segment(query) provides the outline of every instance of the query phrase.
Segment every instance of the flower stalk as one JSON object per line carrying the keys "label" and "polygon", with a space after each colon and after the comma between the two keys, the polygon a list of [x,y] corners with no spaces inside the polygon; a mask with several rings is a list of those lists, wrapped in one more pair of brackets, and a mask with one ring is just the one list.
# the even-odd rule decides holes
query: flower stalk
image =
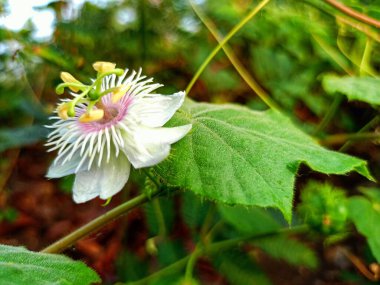
{"label": "flower stalk", "polygon": [[136,197],[116,207],[104,214],[93,220],[76,230],[47,247],[40,252],[47,253],[59,253],[63,251],[73,245],[79,240],[85,237],[99,229],[108,223],[118,218],[132,210],[140,206],[146,202],[162,193],[163,189],[155,189],[148,196],[145,192]]}

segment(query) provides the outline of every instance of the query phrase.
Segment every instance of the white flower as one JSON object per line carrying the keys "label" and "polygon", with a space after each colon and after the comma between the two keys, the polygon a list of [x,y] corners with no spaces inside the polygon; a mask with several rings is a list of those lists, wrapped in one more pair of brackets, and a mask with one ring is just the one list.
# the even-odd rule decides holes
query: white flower
{"label": "white flower", "polygon": [[[128,69],[122,76],[112,74],[99,79],[98,92],[101,96],[92,107],[91,100],[84,100],[81,94],[71,93],[75,98],[71,101],[63,100],[57,110],[58,116],[53,116],[57,121],[48,127],[52,128],[47,145],[50,147],[49,151],[58,150],[58,155],[46,174],[48,178],[56,178],[76,173],[73,191],[74,202],[80,203],[85,202],[98,196],[102,199],[107,199],[114,195],[122,189],[129,178],[131,163],[135,169],[156,165],[165,159],[169,154],[171,145],[185,136],[191,129],[191,124],[177,127],[169,128],[162,127],[173,115],[182,104],[186,93],[180,92],[167,96],[151,93],[162,85],[152,83],[153,79],[149,79],[134,71],[127,77]],[[67,115],[71,105],[76,114]],[[94,83],[89,89],[95,90]]]}

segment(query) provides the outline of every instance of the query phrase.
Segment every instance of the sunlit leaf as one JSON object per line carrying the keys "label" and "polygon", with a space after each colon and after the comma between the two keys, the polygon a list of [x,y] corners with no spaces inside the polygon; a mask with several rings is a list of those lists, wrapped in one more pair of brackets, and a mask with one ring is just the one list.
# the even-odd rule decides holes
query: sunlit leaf
{"label": "sunlit leaf", "polygon": [[365,102],[371,104],[376,105],[380,105],[380,79],[376,78],[368,77],[356,77],[346,76],[340,77],[333,75],[328,75],[323,78],[323,86],[326,91],[331,94],[340,93],[346,95],[349,100],[356,100]]}
{"label": "sunlit leaf", "polygon": [[296,128],[286,116],[274,111],[258,112],[252,111],[246,108],[233,105],[217,105],[201,103],[188,102],[181,112],[176,115],[168,125],[182,125],[191,123],[193,127],[190,133],[174,146],[169,159],[155,167],[156,172],[169,184],[190,190],[206,198],[229,204],[254,205],[264,207],[275,207],[281,210],[286,218],[290,221],[292,207],[295,176],[301,163],[305,163],[313,170],[328,174],[344,174],[351,171],[355,171],[371,179],[365,161],[343,154],[327,150],[317,144],[313,139]]}

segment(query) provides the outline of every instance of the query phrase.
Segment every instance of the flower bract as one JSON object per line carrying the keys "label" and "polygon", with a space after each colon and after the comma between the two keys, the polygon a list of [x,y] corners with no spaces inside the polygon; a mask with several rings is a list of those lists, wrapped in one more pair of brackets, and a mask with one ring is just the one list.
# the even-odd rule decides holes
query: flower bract
{"label": "flower bract", "polygon": [[139,72],[134,71],[129,74],[127,69],[121,77],[114,74],[105,76],[99,80],[99,85],[94,84],[89,87],[91,92],[102,95],[97,100],[89,99],[83,95],[71,93],[74,97],[73,101],[63,99],[60,106],[73,106],[74,116],[61,116],[63,108],[58,108],[57,115],[51,117],[55,122],[48,127],[52,129],[48,141],[49,151],[57,150],[58,154],[47,173],[47,178],[58,178],[72,174],[76,174],[73,189],[73,197],[75,202],[80,203],[85,202],[98,196],[102,199],[108,199],[121,190],[127,181],[130,173],[131,165],[137,169],[156,165],[168,157],[172,144],[184,137],[191,129],[191,124],[172,128],[163,127],[183,103],[185,96],[185,92],[180,92],[170,95],[161,95],[153,92],[162,85],[154,83]]}

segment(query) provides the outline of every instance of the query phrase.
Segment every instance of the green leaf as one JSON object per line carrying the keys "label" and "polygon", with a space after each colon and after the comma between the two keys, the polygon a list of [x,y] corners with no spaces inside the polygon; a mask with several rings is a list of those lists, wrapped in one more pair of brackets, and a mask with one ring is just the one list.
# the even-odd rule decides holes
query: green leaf
{"label": "green leaf", "polygon": [[277,259],[281,259],[287,262],[292,265],[308,267],[313,269],[317,267],[318,263],[318,259],[313,251],[301,242],[294,240],[281,236],[271,237],[252,242],[255,245],[260,248],[269,255]]}
{"label": "green leaf", "polygon": [[181,213],[184,221],[188,227],[198,233],[200,232],[195,229],[200,229],[205,221],[208,211],[210,207],[210,201],[203,201],[197,196],[193,192],[186,191],[181,195],[182,199],[182,204],[180,208]]}
{"label": "green leaf", "polygon": [[30,285],[53,284],[61,285],[92,284],[101,281],[97,274],[83,263],[78,261],[74,261],[62,255],[36,253],[29,251],[24,248],[4,245],[0,245],[0,284],[15,285]]}
{"label": "green leaf", "polygon": [[[218,206],[219,210],[224,220],[242,233],[252,235],[259,235],[274,232],[280,229],[281,225],[265,210],[255,207],[246,208],[239,206],[232,207],[221,205]],[[293,265],[299,265],[311,268],[316,268],[318,263],[315,253],[309,248],[300,242],[295,240],[290,239],[284,236],[273,236],[271,237],[262,238],[252,241],[252,244],[260,248],[269,255],[277,259],[281,259]]]}
{"label": "green leaf", "polygon": [[372,204],[370,201],[363,197],[355,196],[350,198],[348,203],[349,209],[349,214],[358,231],[367,238],[368,243],[373,254],[377,261],[380,262],[380,228],[378,224],[380,220],[380,204],[376,203]]}
{"label": "green leaf", "polygon": [[356,77],[346,76],[340,77],[333,75],[325,75],[322,83],[326,92],[331,94],[338,93],[336,92],[346,95],[349,100],[356,100],[365,102],[371,104],[376,105],[380,105],[380,79],[369,77]]}
{"label": "green leaf", "polygon": [[217,105],[202,103],[187,102],[181,111],[177,113],[167,126],[182,125],[192,123],[193,127],[190,133],[173,147],[170,157],[155,168],[156,173],[168,184],[190,190],[206,198],[229,204],[254,205],[264,207],[276,207],[281,210],[287,219],[291,220],[291,213],[295,178],[299,165],[304,162],[313,170],[329,174],[344,174],[351,171],[356,171],[371,180],[365,161],[346,155],[327,150],[320,146],[310,137],[295,127],[288,118],[278,112],[272,111],[258,112],[231,104]]}
{"label": "green leaf", "polygon": [[230,284],[239,285],[254,284],[267,285],[271,284],[271,283],[264,273],[246,253],[239,250],[229,250],[229,251],[218,253],[219,254],[212,259],[221,274],[223,274],[228,280]]}
{"label": "green leaf", "polygon": [[26,145],[35,143],[41,140],[47,136],[48,130],[42,126],[38,125],[33,125],[33,126],[14,128],[4,129],[0,129],[0,152],[10,148],[18,147]]}
{"label": "green leaf", "polygon": [[[280,229],[280,225],[270,216],[263,210],[259,208],[255,207],[246,208],[239,206],[232,207],[223,205],[219,205],[218,209],[225,221],[230,224],[234,227],[239,231],[245,234],[258,235],[273,232]],[[244,219],[241,218],[244,217]]]}

